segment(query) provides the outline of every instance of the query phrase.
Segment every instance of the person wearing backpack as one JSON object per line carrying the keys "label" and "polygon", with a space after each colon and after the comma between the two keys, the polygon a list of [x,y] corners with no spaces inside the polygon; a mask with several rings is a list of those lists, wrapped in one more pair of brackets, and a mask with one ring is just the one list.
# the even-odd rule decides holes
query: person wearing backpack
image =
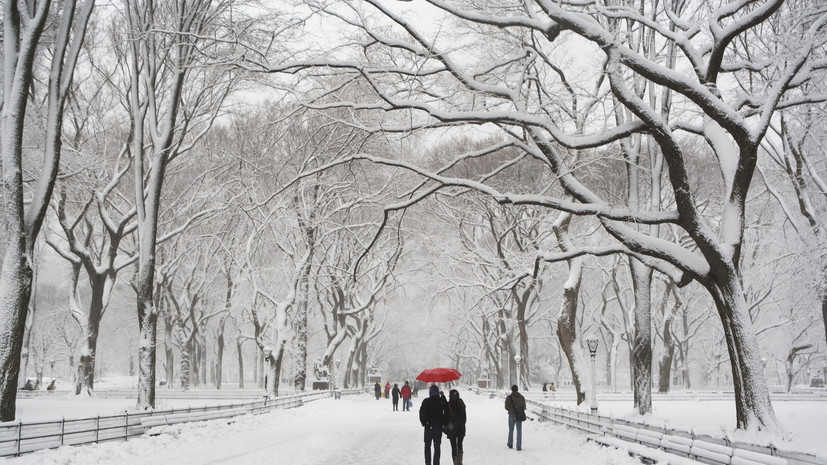
{"label": "person wearing backpack", "polygon": [[522,442],[522,422],[526,420],[525,409],[526,411],[526,403],[525,399],[518,391],[518,386],[513,384],[511,394],[506,397],[505,404],[505,408],[508,413],[508,422],[509,428],[507,444],[507,448],[513,448],[513,434],[516,425],[517,435],[516,446],[518,451],[522,450],[521,446]]}

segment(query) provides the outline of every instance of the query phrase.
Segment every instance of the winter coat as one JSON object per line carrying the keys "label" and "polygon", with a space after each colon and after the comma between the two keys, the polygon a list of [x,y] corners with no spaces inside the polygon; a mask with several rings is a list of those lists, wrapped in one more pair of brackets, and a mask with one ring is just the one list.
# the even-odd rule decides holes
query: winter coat
{"label": "winter coat", "polygon": [[392,390],[392,397],[394,401],[398,400],[399,396],[400,396],[400,392],[399,388],[395,386]]}
{"label": "winter coat", "polygon": [[375,394],[378,396],[381,394],[381,385],[378,383],[376,383],[374,387]]}
{"label": "winter coat", "polygon": [[428,428],[441,427],[447,422],[447,403],[444,397],[436,396],[429,397],[423,400],[419,412],[419,418],[423,427]]}
{"label": "winter coat", "polygon": [[411,397],[412,392],[410,387],[406,384],[401,388],[400,393],[403,399],[407,399]]}
{"label": "winter coat", "polygon": [[448,400],[448,419],[445,430],[446,434],[449,438],[456,437],[464,437],[466,432],[466,407],[464,401],[459,398]]}
{"label": "winter coat", "polygon": [[509,414],[515,414],[514,409],[516,408],[526,410],[526,402],[524,397],[520,393],[515,391],[506,397],[505,404],[505,408]]}

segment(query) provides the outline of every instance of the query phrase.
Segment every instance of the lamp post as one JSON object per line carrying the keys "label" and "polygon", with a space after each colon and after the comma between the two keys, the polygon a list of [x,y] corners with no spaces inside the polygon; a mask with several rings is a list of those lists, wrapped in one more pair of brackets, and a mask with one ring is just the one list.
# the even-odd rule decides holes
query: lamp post
{"label": "lamp post", "polygon": [[590,409],[592,414],[596,414],[598,409],[596,398],[596,356],[598,345],[598,339],[591,337],[586,340],[591,358],[591,390],[592,392]]}
{"label": "lamp post", "polygon": [[516,365],[516,377],[517,381],[515,384],[519,385],[521,372],[520,370],[521,362],[522,358],[519,353],[514,357],[514,358]]}

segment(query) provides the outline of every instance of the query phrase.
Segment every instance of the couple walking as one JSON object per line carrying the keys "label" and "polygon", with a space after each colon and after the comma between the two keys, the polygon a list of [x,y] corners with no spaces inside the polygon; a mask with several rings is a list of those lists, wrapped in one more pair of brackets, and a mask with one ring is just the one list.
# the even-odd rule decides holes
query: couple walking
{"label": "couple walking", "polygon": [[[462,465],[463,451],[463,442],[465,435],[466,409],[464,401],[460,399],[459,392],[455,389],[449,390],[449,400],[446,400],[444,395],[435,384],[429,387],[429,397],[423,400],[419,413],[420,421],[424,429],[424,445],[425,465],[440,465],[442,433],[445,433],[451,443],[453,465]],[[433,446],[433,462],[431,452]]]}
{"label": "couple walking", "polygon": [[406,381],[403,387],[400,389],[397,384],[394,384],[392,394],[393,410],[398,412],[398,403],[400,396],[402,399],[403,407],[403,411],[410,411],[410,400],[412,392],[408,382]]}

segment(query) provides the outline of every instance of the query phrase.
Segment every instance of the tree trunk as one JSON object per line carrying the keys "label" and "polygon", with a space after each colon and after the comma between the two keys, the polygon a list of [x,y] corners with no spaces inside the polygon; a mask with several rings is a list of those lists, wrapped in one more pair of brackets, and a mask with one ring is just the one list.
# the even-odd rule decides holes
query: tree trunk
{"label": "tree trunk", "polygon": [[[139,269],[133,286],[136,292],[136,299],[139,330],[138,355],[138,391],[137,408],[142,410],[155,409],[155,394],[157,334],[157,326],[158,310],[154,303],[153,294],[154,288],[156,228],[153,227],[141,232],[142,236],[140,240],[142,251],[139,258]],[[157,217],[155,222],[157,226]]]}
{"label": "tree trunk", "polygon": [[209,362],[208,353],[206,345],[206,340],[202,340],[199,344],[200,363],[200,367],[201,378],[200,385],[204,386],[207,385],[208,368]]}
{"label": "tree trunk", "polygon": [[170,387],[173,385],[175,377],[174,374],[174,361],[173,338],[173,323],[171,318],[165,318],[164,331],[165,357],[165,374],[167,386]]}
{"label": "tree trunk", "polygon": [[531,387],[528,375],[529,371],[529,362],[530,358],[529,345],[529,338],[527,329],[526,312],[531,298],[530,294],[535,286],[531,286],[531,290],[526,290],[522,299],[518,302],[517,317],[517,321],[519,352],[521,358],[521,362],[518,367],[518,384],[521,389],[527,390]]}
{"label": "tree trunk", "polygon": [[0,340],[0,422],[14,421],[16,413],[16,399],[18,384],[19,367],[23,341],[23,337],[31,288],[32,272],[23,249],[24,241],[13,241],[17,247],[8,247],[0,275],[0,319],[3,323],[6,334]]}
{"label": "tree trunk", "polygon": [[306,383],[306,373],[308,350],[307,346],[308,342],[308,326],[309,286],[310,260],[308,260],[301,272],[301,277],[299,283],[297,307],[296,335],[297,339],[296,356],[295,364],[296,366],[296,371],[294,375],[294,389],[297,391],[304,391]]}
{"label": "tree trunk", "polygon": [[190,344],[184,344],[181,348],[179,372],[180,374],[179,386],[184,390],[189,390],[191,371],[191,362],[190,364],[191,349]]}
{"label": "tree trunk", "polygon": [[608,369],[609,379],[606,383],[612,385],[612,392],[617,392],[617,361],[618,349],[620,346],[620,338],[612,332],[611,342],[608,346],[608,354],[606,358],[609,365]]}
{"label": "tree trunk", "polygon": [[237,348],[238,370],[238,379],[239,389],[244,389],[244,360],[242,347],[243,341],[239,339],[237,342]]}
{"label": "tree trunk", "polygon": [[41,33],[46,14],[30,30],[23,21],[22,14],[29,20],[27,12],[19,13],[17,2],[5,2],[3,24],[6,32],[33,34],[33,41],[23,40],[18,44],[18,37],[4,36],[4,88],[3,103],[0,116],[0,143],[2,147],[2,168],[5,253],[0,274],[0,320],[3,326],[0,341],[0,422],[14,421],[16,412],[16,399],[24,333],[32,287],[33,275],[29,254],[31,249],[26,231],[22,172],[22,151],[24,118],[28,101],[28,91],[32,84],[32,70],[36,45]]}
{"label": "tree trunk", "polygon": [[223,355],[225,342],[224,338],[223,329],[218,333],[217,348],[217,353],[215,365],[215,386],[218,391],[222,388],[223,368]]}
{"label": "tree trunk", "polygon": [[786,376],[785,377],[785,392],[790,393],[794,378],[794,359],[793,354],[791,351],[786,358],[785,361]]}
{"label": "tree trunk", "polygon": [[675,350],[674,344],[671,332],[671,326],[673,319],[668,315],[663,324],[663,340],[664,350],[663,355],[658,365],[659,371],[658,392],[663,393],[669,392],[672,374],[671,369],[673,365]]}
{"label": "tree trunk", "polygon": [[156,349],[157,312],[152,304],[152,300],[144,301],[138,299],[139,330],[138,359],[139,372],[137,408],[145,410],[155,408],[155,383]]}
{"label": "tree trunk", "polygon": [[356,339],[354,338],[351,344],[345,363],[345,369],[343,383],[344,388],[349,388],[354,387],[352,381],[353,377],[355,353],[356,353]]}
{"label": "tree trunk", "polygon": [[630,258],[630,264],[635,295],[634,327],[635,331],[632,355],[633,365],[633,389],[635,406],[640,414],[644,415],[652,412],[651,394],[652,380],[651,291],[652,269],[644,265],[635,259]]}
{"label": "tree trunk", "polygon": [[737,272],[732,269],[730,273],[713,270],[712,275],[719,282],[711,282],[706,286],[714,300],[722,323],[731,363],[732,379],[735,395],[737,428],[779,431],[779,426],[769,396],[769,392],[763,374],[762,364],[760,360],[759,347]]}
{"label": "tree trunk", "polygon": [[283,367],[284,349],[285,346],[283,342],[278,349],[274,351],[270,351],[268,348],[264,348],[261,352],[264,357],[267,369],[266,381],[264,387],[267,395],[274,398],[279,395],[279,391],[282,365]]}
{"label": "tree trunk", "polygon": [[824,325],[825,335],[825,341],[827,341],[827,286],[822,290],[821,296],[822,314],[822,320]]}
{"label": "tree trunk", "polygon": [[366,385],[368,369],[368,365],[367,343],[361,343],[360,348],[358,360],[359,361],[358,366],[359,369],[357,383],[358,381],[358,387],[365,387]]}
{"label": "tree trunk", "polygon": [[578,406],[586,400],[586,394],[581,386],[580,371],[581,366],[576,351],[580,349],[575,342],[578,338],[577,331],[577,306],[582,274],[580,260],[572,260],[570,265],[569,278],[566,283],[563,292],[562,310],[558,320],[557,333],[560,345],[570,365],[572,380],[576,390],[576,398]]}
{"label": "tree trunk", "polygon": [[26,319],[22,346],[21,365],[20,372],[23,379],[22,384],[25,384],[31,349],[31,334],[37,308],[36,302],[37,276],[38,278],[37,268],[33,269],[32,286],[32,295],[30,296],[28,313]]}
{"label": "tree trunk", "polygon": [[104,308],[104,298],[106,277],[99,275],[90,275],[90,279],[91,295],[89,305],[89,309],[84,327],[84,345],[81,352],[80,362],[78,368],[78,375],[75,386],[75,395],[83,393],[91,394],[94,389],[94,379],[97,341],[99,337],[100,324]]}

